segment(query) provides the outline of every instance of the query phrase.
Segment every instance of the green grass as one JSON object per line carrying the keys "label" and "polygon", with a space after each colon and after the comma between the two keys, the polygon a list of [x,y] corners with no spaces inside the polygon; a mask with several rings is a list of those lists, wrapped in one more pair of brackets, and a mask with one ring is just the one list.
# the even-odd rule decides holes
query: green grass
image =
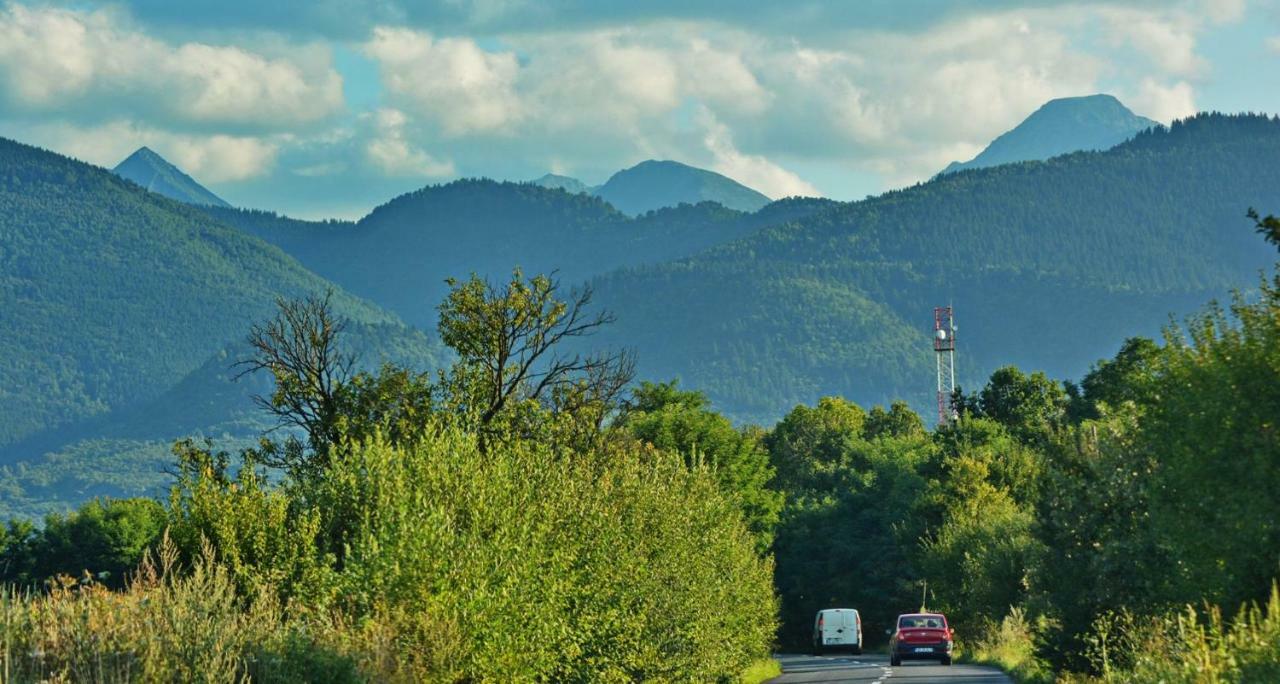
{"label": "green grass", "polygon": [[754,663],[743,672],[739,680],[741,684],[761,684],[781,675],[782,669],[780,662],[775,659],[770,658],[761,660]]}

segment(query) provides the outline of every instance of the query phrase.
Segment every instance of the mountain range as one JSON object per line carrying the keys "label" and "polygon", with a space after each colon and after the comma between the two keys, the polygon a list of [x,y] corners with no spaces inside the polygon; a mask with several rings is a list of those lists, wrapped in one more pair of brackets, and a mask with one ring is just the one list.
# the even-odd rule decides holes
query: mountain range
{"label": "mountain range", "polygon": [[[0,460],[0,464],[37,464],[45,453],[94,451],[81,442],[112,438],[166,442],[180,436],[235,423],[242,416],[258,417],[249,408],[253,384],[232,385],[230,364],[244,355],[235,347],[252,324],[272,314],[275,298],[331,294],[333,308],[351,323],[349,344],[368,350],[367,362],[439,363],[439,345],[376,304],[357,298],[308,270],[283,251],[214,218],[201,209],[146,190],[101,168],[0,138],[0,304]],[[55,496],[17,492],[9,481],[7,499],[35,498],[47,501]],[[36,482],[60,496],[75,496],[74,492],[36,477]],[[156,423],[158,416],[188,415],[183,421]],[[97,453],[118,451],[120,444],[103,444]],[[82,461],[79,475],[95,472]]]}
{"label": "mountain range", "polygon": [[706,202],[715,202],[727,208],[750,213],[758,210],[771,202],[769,197],[719,173],[672,161],[648,160],[614,174],[600,186],[589,186],[575,178],[552,174],[547,174],[530,182],[541,187],[563,190],[572,194],[583,193],[599,197],[623,213],[634,216],[659,209]]}
{"label": "mountain range", "polygon": [[216,436],[223,445],[249,439],[265,426],[247,397],[264,389],[261,379],[231,382],[247,326],[269,314],[275,297],[330,291],[341,314],[353,322],[349,340],[371,366],[387,359],[425,369],[448,362],[434,337],[435,311],[450,276],[507,277],[517,265],[527,273],[556,271],[567,288],[588,282],[619,321],[589,344],[635,349],[642,380],[681,378],[683,385],[707,391],[717,407],[741,421],[771,421],[794,404],[837,393],[867,405],[904,397],[924,411],[931,401],[933,365],[927,334],[933,305],[956,305],[960,381],[971,388],[1005,362],[1075,378],[1133,333],[1157,334],[1171,313],[1182,315],[1237,287],[1250,288],[1273,257],[1249,230],[1245,209],[1280,207],[1280,120],[1263,116],[1203,115],[1141,132],[1112,149],[947,174],[910,188],[855,202],[792,198],[743,212],[709,200],[635,212],[622,211],[604,197],[535,183],[466,180],[428,187],[390,200],[358,221],[308,221],[192,200],[184,204],[86,164],[11,141],[0,145],[0,353],[0,511],[40,512],[98,494],[130,494],[162,484],[166,444],[184,433]]}

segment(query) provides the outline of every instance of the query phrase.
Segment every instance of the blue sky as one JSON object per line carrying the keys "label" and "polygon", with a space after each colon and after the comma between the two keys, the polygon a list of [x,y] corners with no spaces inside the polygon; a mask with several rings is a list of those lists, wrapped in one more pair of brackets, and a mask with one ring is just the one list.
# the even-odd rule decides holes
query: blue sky
{"label": "blue sky", "polygon": [[306,217],[357,217],[400,192],[468,175],[525,181],[552,170],[598,184],[612,172],[649,158],[673,159],[720,171],[774,197],[810,193],[851,200],[926,179],[954,159],[967,159],[1050,98],[1109,92],[1139,113],[1164,122],[1202,110],[1280,112],[1280,0],[1204,0],[1073,3],[1045,0],[798,2],[751,0],[619,2],[608,0],[446,0],[441,2],[363,1],[134,0],[121,2],[13,2],[0,5],[0,133],[108,167],[145,143],[231,202]]}

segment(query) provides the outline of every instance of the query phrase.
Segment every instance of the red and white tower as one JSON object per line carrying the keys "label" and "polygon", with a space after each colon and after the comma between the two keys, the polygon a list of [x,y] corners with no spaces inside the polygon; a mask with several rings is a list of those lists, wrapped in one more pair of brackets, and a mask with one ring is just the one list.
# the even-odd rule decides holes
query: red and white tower
{"label": "red and white tower", "polygon": [[936,358],[937,378],[937,406],[939,427],[946,424],[957,417],[953,401],[955,386],[955,369],[954,364],[955,342],[955,328],[951,306],[934,308],[935,317],[933,343]]}

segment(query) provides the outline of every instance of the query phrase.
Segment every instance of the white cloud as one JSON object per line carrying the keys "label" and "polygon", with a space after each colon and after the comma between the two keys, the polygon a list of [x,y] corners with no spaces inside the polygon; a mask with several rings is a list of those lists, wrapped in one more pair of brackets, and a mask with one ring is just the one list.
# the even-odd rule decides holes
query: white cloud
{"label": "white cloud", "polygon": [[82,11],[10,4],[0,11],[0,94],[15,110],[48,115],[147,116],[153,124],[198,125],[228,125],[254,129],[283,129],[321,120],[342,109],[342,78],[325,62],[269,58],[240,48],[193,43],[172,45],[127,26],[123,19],[110,11]]}
{"label": "white cloud", "polygon": [[1280,55],[1280,35],[1267,39],[1266,44],[1268,49],[1275,54]]}
{"label": "white cloud", "polygon": [[394,109],[381,109],[373,115],[375,133],[366,146],[365,150],[368,160],[385,174],[395,176],[447,177],[456,174],[452,162],[437,159],[410,143],[407,137],[406,128],[407,119],[403,113]]}
{"label": "white cloud", "polygon": [[1196,36],[1200,22],[1192,15],[1179,11],[1157,12],[1120,8],[1109,8],[1099,11],[1107,23],[1111,44],[1130,48],[1145,56],[1153,65],[1171,75],[1182,77],[1193,77],[1201,75],[1206,71],[1208,64],[1196,51]]}
{"label": "white cloud", "polygon": [[[784,169],[793,162],[824,160],[857,165],[894,181],[928,179],[958,153],[979,149],[1053,97],[1092,94],[1107,64],[1102,58],[1074,48],[1070,32],[1086,27],[1094,10],[1070,8],[1003,12],[937,24],[922,32],[853,32],[822,47],[705,23],[665,21],[631,27],[503,36],[506,48],[486,50],[470,39],[436,37],[408,29],[379,28],[363,48],[377,62],[388,91],[388,104],[406,114],[403,139],[445,139],[452,159],[475,155],[461,149],[486,144],[499,145],[512,155],[545,159],[560,169],[627,165],[649,156],[709,165],[778,194],[811,193],[814,187]],[[709,130],[698,113],[705,111],[717,125]]]}
{"label": "white cloud", "polygon": [[772,198],[795,196],[821,196],[817,189],[794,173],[785,169],[762,156],[743,154],[734,146],[729,128],[716,120],[709,110],[703,108],[698,116],[706,130],[703,140],[706,147],[713,157],[712,169],[759,191]]}
{"label": "white cloud", "polygon": [[822,50],[798,44],[776,45],[749,58],[772,102],[762,117],[746,117],[734,111],[717,111],[717,115],[732,128],[735,141],[745,150],[784,163],[789,159],[847,160],[895,185],[929,178],[949,162],[986,145],[993,138],[1012,127],[1051,98],[1094,93],[1104,62],[1072,48],[1066,31],[1084,22],[1077,12],[1012,12],[954,22],[917,34],[875,32],[849,37],[847,48]]}
{"label": "white cloud", "polygon": [[379,62],[384,84],[393,99],[414,112],[438,121],[446,135],[453,135],[502,130],[519,119],[521,107],[514,91],[518,62],[513,52],[493,53],[484,51],[473,40],[454,38],[436,39],[426,33],[405,29],[381,27],[375,30],[372,39],[363,46],[366,54]]}
{"label": "white cloud", "polygon": [[1246,0],[1201,0],[1202,8],[1212,22],[1220,24],[1236,22],[1243,18],[1246,8]]}
{"label": "white cloud", "polygon": [[27,140],[89,162],[110,168],[141,146],[149,147],[203,183],[217,183],[244,180],[262,176],[272,171],[279,148],[278,141],[250,136],[178,134],[127,121],[117,120],[88,127],[57,123],[36,125],[23,131]]}
{"label": "white cloud", "polygon": [[1136,92],[1128,98],[1134,109],[1153,119],[1167,124],[1175,119],[1188,117],[1196,113],[1193,87],[1185,80],[1166,85],[1162,84],[1151,78],[1146,78],[1141,81]]}

